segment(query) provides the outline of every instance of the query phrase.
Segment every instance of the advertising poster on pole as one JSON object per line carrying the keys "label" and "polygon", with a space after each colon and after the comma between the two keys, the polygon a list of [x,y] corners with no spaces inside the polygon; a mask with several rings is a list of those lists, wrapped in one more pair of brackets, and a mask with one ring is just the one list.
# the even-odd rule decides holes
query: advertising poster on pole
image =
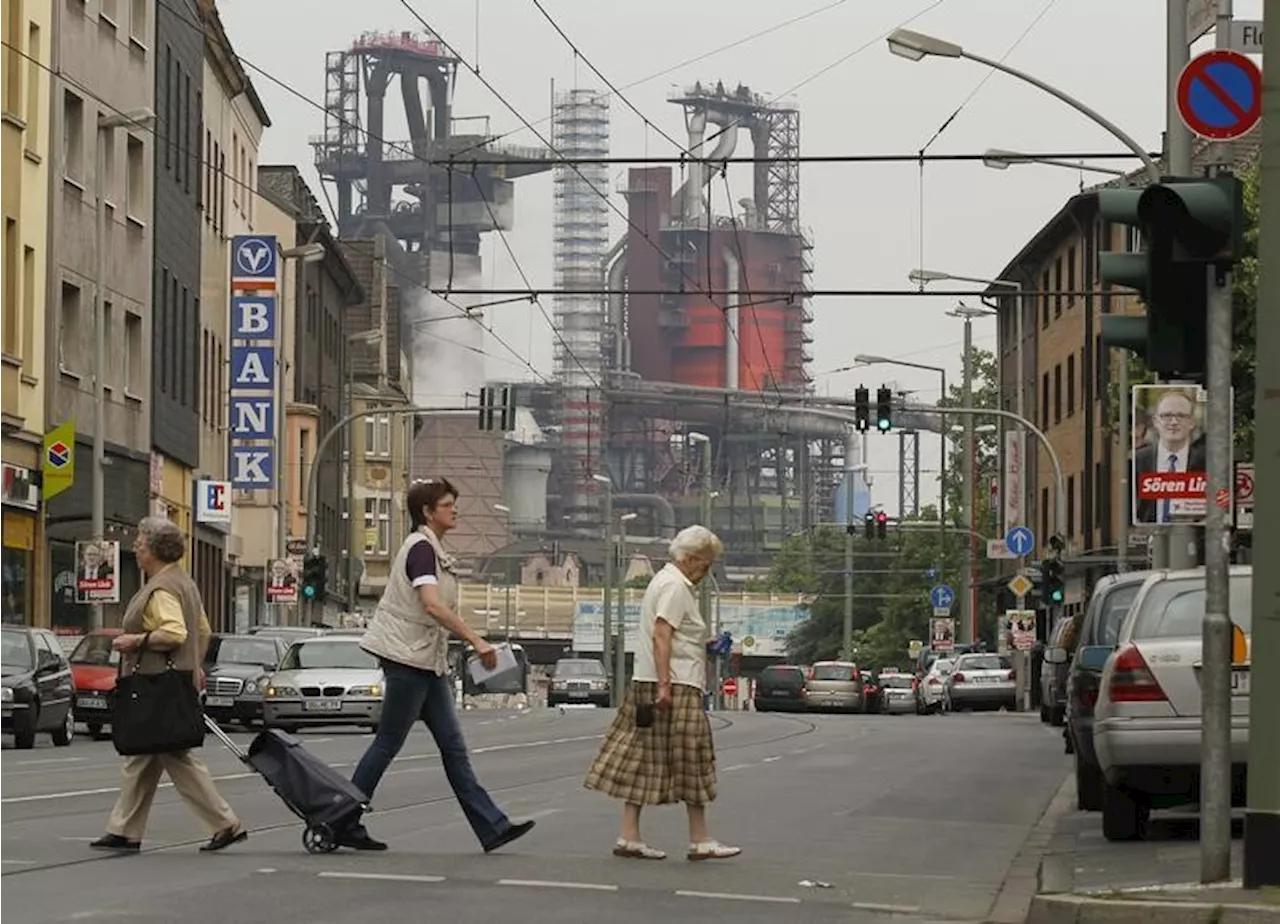
{"label": "advertising poster on pole", "polygon": [[268,581],[266,588],[266,602],[274,604],[297,604],[299,596],[300,559],[292,557],[270,560]]}
{"label": "advertising poster on pole", "polygon": [[931,623],[931,648],[936,651],[949,651],[954,648],[955,630],[955,618],[932,618]]}
{"label": "advertising poster on pole", "polygon": [[119,603],[119,565],[120,553],[119,542],[112,540],[91,541],[77,541],[75,545],[76,563],[76,579],[75,590],[77,603]]}
{"label": "advertising poster on pole", "polygon": [[[1132,389],[1131,496],[1132,523],[1136,526],[1157,527],[1201,524],[1205,516],[1207,489],[1204,422],[1207,394],[1201,386],[1190,384],[1137,385]],[[1229,508],[1234,491],[1225,491],[1218,503]]]}

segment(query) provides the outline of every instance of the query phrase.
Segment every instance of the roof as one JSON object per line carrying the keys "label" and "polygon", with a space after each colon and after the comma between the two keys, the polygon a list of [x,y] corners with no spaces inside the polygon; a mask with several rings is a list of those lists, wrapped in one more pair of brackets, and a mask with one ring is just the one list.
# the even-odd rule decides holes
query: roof
{"label": "roof", "polygon": [[230,97],[234,98],[242,94],[246,95],[255,114],[264,128],[273,124],[249,76],[243,67],[226,33],[216,6],[216,0],[197,0],[197,7],[204,26],[205,45],[206,53],[212,57]]}

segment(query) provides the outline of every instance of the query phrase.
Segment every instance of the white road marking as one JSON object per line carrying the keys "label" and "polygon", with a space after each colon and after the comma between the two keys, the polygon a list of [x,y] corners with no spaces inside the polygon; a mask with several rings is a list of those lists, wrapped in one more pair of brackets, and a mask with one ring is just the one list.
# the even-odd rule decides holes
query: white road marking
{"label": "white road marking", "polygon": [[751,766],[750,764],[737,764],[722,768],[722,772],[729,772],[738,770],[745,769]]}
{"label": "white road marking", "polygon": [[706,899],[750,901],[780,904],[801,904],[801,899],[793,897],[749,895],[745,894],[697,891],[689,890],[675,890],[674,895],[681,897],[702,898]]}
{"label": "white road marking", "polygon": [[19,768],[32,767],[30,766],[64,763],[74,763],[87,761],[87,757],[63,757],[61,758],[49,758],[20,761],[13,761],[13,758],[8,758]]}
{"label": "white road marking", "polygon": [[57,838],[61,841],[70,842],[83,842],[87,843],[95,840],[98,838],[87,836],[66,836]]}
{"label": "white road marking", "polygon": [[584,890],[617,892],[619,887],[614,884],[606,884],[564,881],[551,881],[512,879],[499,879],[497,885],[523,887]]}
{"label": "white road marking", "polygon": [[262,874],[272,874],[278,871],[275,868],[266,867],[256,870],[257,873]]}
{"label": "white road marking", "polygon": [[427,883],[437,883],[446,881],[446,877],[429,875],[398,874],[366,873],[327,871],[323,871],[317,874],[319,878],[358,880],[391,881]]}
{"label": "white road marking", "polygon": [[904,905],[864,902],[854,902],[850,907],[859,910],[878,912],[893,914],[914,914],[920,911],[920,906],[914,905]]}
{"label": "white road marking", "polygon": [[38,861],[20,860],[6,858],[0,859],[0,863],[18,865],[33,865]]}
{"label": "white road marking", "polygon": [[761,762],[764,763],[769,763],[777,761],[781,759],[781,755],[777,756],[774,756],[763,758]]}

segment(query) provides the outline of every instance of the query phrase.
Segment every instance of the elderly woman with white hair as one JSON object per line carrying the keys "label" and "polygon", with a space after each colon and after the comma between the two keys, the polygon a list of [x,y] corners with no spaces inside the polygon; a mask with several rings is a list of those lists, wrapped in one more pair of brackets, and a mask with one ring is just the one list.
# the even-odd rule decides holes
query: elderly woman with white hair
{"label": "elderly woman with white hair", "polygon": [[586,777],[585,786],[624,801],[619,835],[613,850],[615,856],[634,859],[662,860],[667,853],[644,843],[639,830],[642,806],[684,802],[687,810],[690,839],[687,860],[725,859],[739,855],[740,848],[723,845],[710,836],[705,809],[717,796],[717,780],[712,732],[703,704],[710,632],[693,591],[723,552],[723,542],[705,526],[695,525],[682,530],[670,544],[668,563],[651,579],[642,601],[633,681]]}

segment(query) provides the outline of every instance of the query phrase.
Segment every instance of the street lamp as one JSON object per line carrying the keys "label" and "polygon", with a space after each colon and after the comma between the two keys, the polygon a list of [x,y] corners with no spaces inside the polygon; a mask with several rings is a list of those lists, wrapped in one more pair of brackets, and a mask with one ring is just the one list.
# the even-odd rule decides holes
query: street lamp
{"label": "street lamp", "polygon": [[1159,184],[1161,180],[1160,168],[1147,151],[1129,135],[1105,117],[1087,105],[1055,87],[1001,62],[967,51],[960,45],[907,29],[897,29],[887,37],[890,52],[912,61],[919,61],[928,56],[968,59],[1027,82],[1046,92],[1075,109],[1105,129],[1132,151],[1143,164],[1153,183]]}
{"label": "street lamp", "polygon": [[1119,169],[1089,165],[1053,158],[1046,158],[993,148],[983,152],[983,165],[991,169],[1004,170],[1015,164],[1036,164],[1054,166],[1076,170],[1081,170],[1118,177],[1127,176],[1127,172]]}
{"label": "street lamp", "polygon": [[[98,116],[95,154],[96,170],[94,181],[96,190],[95,241],[95,280],[93,324],[94,350],[93,378],[94,426],[91,474],[91,519],[92,537],[96,544],[105,539],[105,473],[106,389],[105,383],[107,334],[105,313],[106,271],[105,241],[107,224],[105,179],[107,170],[105,134],[121,127],[133,127],[146,132],[154,126],[156,115],[149,107]],[[91,628],[103,627],[103,604],[94,602],[91,613]]]}
{"label": "street lamp", "polygon": [[[592,480],[605,486],[605,492],[603,500],[603,539],[604,565],[602,607],[602,660],[607,673],[612,663],[613,603],[612,599],[613,587],[613,563],[614,551],[612,539],[613,504],[613,482],[609,476],[601,474],[592,474]],[[615,676],[610,686],[611,705],[616,707],[620,701],[620,680]]]}

